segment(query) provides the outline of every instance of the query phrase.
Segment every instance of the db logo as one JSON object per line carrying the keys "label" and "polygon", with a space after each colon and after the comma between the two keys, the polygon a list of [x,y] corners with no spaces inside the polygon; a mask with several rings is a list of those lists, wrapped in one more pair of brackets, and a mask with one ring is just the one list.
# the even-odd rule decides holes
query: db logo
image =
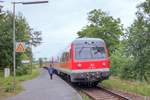
{"label": "db logo", "polygon": [[95,64],[90,64],[90,68],[93,69],[95,68]]}

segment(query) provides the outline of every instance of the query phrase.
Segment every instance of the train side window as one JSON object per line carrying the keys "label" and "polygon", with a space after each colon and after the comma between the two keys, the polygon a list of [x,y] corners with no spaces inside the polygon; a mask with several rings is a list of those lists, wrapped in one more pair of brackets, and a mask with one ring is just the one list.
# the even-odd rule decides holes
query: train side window
{"label": "train side window", "polygon": [[63,56],[63,62],[65,62],[66,55],[64,51]]}
{"label": "train side window", "polygon": [[69,61],[69,52],[66,52],[66,61]]}
{"label": "train side window", "polygon": [[61,60],[61,62],[64,62],[65,57],[64,59],[64,53],[62,53]]}
{"label": "train side window", "polygon": [[62,62],[64,63],[68,61],[69,60],[69,56],[68,52],[64,52],[62,55]]}

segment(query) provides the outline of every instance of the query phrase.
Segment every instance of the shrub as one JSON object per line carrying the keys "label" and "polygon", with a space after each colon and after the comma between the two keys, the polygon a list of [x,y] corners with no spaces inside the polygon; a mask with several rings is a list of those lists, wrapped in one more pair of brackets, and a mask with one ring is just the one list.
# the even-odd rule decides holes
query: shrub
{"label": "shrub", "polygon": [[17,66],[16,75],[20,76],[23,75],[28,74],[30,69],[30,66],[26,64],[27,65]]}
{"label": "shrub", "polygon": [[128,58],[124,55],[119,52],[121,51],[116,51],[116,52],[112,54],[110,58],[111,60],[111,70],[113,75],[117,76],[121,76],[122,72],[122,70],[123,70],[127,69],[125,68],[129,66],[129,61],[131,64],[130,60],[131,62],[131,58]]}

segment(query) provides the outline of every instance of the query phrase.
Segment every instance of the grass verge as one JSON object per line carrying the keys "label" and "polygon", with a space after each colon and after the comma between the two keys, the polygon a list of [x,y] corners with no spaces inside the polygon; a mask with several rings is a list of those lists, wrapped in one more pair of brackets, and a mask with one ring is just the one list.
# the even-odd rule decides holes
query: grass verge
{"label": "grass verge", "polygon": [[14,94],[13,89],[13,77],[10,77],[6,78],[0,77],[0,98],[2,98],[7,96],[14,95],[18,93],[24,89],[21,87],[21,82],[28,80],[30,80],[34,78],[39,75],[39,69],[33,69],[32,74],[25,75],[21,76],[17,76],[16,79],[16,90]]}
{"label": "grass verge", "polygon": [[134,82],[123,80],[119,79],[121,78],[113,77],[112,77],[108,80],[106,80],[101,83],[102,85],[103,86],[107,88],[110,88],[116,90],[120,90],[128,92],[130,92],[138,94],[145,96],[150,96],[150,84],[138,82]]}

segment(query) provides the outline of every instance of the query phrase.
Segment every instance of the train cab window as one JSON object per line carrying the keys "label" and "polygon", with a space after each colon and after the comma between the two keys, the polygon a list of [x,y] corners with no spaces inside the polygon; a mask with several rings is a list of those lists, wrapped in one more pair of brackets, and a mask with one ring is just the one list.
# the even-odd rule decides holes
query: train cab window
{"label": "train cab window", "polygon": [[94,47],[86,46],[87,47],[82,46],[78,46],[76,47],[75,48],[75,59],[78,60],[84,60],[97,59],[95,60],[100,59],[105,59],[106,58],[106,54],[105,49],[104,47],[100,47],[92,46]]}
{"label": "train cab window", "polygon": [[93,56],[93,58],[97,59],[101,59],[105,58],[106,54],[105,49],[104,47],[92,47],[92,51],[91,49]]}

